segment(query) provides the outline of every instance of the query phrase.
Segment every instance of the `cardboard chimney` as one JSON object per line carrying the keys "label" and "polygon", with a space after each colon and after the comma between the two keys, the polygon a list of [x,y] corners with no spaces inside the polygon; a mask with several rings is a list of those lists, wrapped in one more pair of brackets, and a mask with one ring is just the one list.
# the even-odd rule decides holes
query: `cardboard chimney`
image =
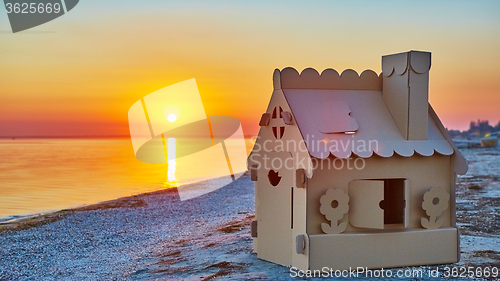
{"label": "cardboard chimney", "polygon": [[411,52],[390,55],[382,57],[383,85],[383,98],[400,131],[407,140],[427,140],[428,104],[428,95],[429,73],[431,62],[431,54],[427,52],[409,51]]}
{"label": "cardboard chimney", "polygon": [[248,167],[256,187],[255,196],[256,216],[252,226],[254,248],[259,258],[303,270],[324,268],[341,269],[361,267],[376,268],[451,263],[459,260],[459,235],[455,219],[455,183],[457,174],[464,174],[467,170],[467,163],[453,143],[428,101],[430,53],[412,51],[382,57],[382,73],[378,75],[369,69],[359,74],[349,69],[340,73],[330,68],[321,73],[309,67],[300,73],[291,67],[273,73],[274,90],[267,109],[259,123],[261,128],[253,150],[248,159]]}

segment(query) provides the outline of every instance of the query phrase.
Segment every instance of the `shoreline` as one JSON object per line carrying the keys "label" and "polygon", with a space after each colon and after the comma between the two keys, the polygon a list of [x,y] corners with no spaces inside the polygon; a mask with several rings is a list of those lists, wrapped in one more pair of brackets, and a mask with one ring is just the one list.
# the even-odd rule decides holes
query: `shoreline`
{"label": "shoreline", "polygon": [[[1,225],[19,222],[21,221],[43,216],[64,212],[79,211],[94,210],[91,208],[105,209],[116,208],[120,208],[119,204],[123,204],[122,208],[123,207],[128,207],[127,203],[135,197],[139,197],[144,195],[161,191],[168,191],[173,193],[177,193],[177,186],[173,187],[166,188],[129,195],[120,197],[113,199],[87,204],[82,204],[59,209],[50,210],[28,214],[14,215],[8,215],[0,218],[0,233],[1,231]],[[197,182],[189,183],[181,185],[183,186],[187,186],[199,183]]]}
{"label": "shoreline", "polygon": [[147,204],[142,197],[163,193],[169,194],[167,193],[177,194],[177,187],[173,187],[122,197],[115,199],[109,200],[87,205],[83,205],[62,209],[27,215],[22,215],[18,217],[2,221],[3,218],[0,218],[0,233],[10,230],[15,231],[28,229],[54,222],[65,218],[69,214],[77,212],[101,210],[120,208],[134,208],[147,206]]}
{"label": "shoreline", "polygon": [[[8,224],[23,223],[21,222],[32,220],[43,217],[50,217],[53,215],[61,215],[62,213],[103,209],[108,209],[126,207],[134,207],[134,204],[139,204],[138,202],[132,203],[131,202],[149,194],[160,192],[161,193],[178,193],[178,187],[187,188],[191,186],[202,185],[209,182],[218,180],[220,178],[210,178],[196,181],[196,179],[192,179],[193,181],[186,181],[186,182],[175,186],[158,189],[116,198],[89,204],[82,204],[59,209],[50,210],[28,214],[16,215],[8,215],[0,218],[0,233],[4,231],[2,227]],[[244,171],[242,177],[247,175],[249,171]]]}
{"label": "shoreline", "polygon": [[[24,215],[13,215],[15,218],[0,217],[0,233],[7,231],[13,231],[24,230],[51,223],[63,219],[68,215],[77,212],[125,208],[134,208],[148,206],[144,199],[146,197],[167,194],[178,195],[178,187],[182,186],[185,188],[198,185],[204,185],[212,181],[216,181],[220,178],[213,178],[200,181],[192,182],[176,186],[126,196],[90,204],[77,205],[77,206],[37,213]],[[249,177],[248,171],[245,171],[241,176],[241,178]]]}

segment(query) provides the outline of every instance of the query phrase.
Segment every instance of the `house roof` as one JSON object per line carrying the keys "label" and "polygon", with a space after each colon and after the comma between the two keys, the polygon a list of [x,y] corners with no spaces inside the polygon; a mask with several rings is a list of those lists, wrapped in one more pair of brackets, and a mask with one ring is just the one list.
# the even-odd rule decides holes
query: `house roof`
{"label": "house roof", "polygon": [[[426,139],[418,140],[409,140],[404,137],[387,106],[383,97],[383,74],[378,75],[370,70],[365,70],[359,76],[356,71],[348,69],[340,73],[332,69],[326,69],[321,74],[313,68],[304,69],[300,74],[293,68],[289,67],[282,70],[276,69],[273,75],[274,94],[282,95],[286,100],[301,136],[305,143],[307,151],[300,150],[300,154],[304,152],[307,157],[313,157],[323,159],[332,155],[339,158],[348,158],[352,156],[367,158],[377,155],[381,157],[389,157],[396,155],[407,157],[414,155],[431,156],[435,154],[450,155],[452,168],[456,174],[465,174],[467,170],[467,162],[453,142],[432,107],[428,103],[427,134]],[[312,171],[307,169],[308,177],[312,176]],[[420,71],[424,68],[415,67]]]}
{"label": "house roof", "polygon": [[[284,94],[308,149],[310,155],[317,158],[327,158],[330,154],[340,158],[348,158],[353,154],[360,157],[367,158],[374,154],[384,157],[389,157],[395,154],[407,157],[416,153],[425,156],[430,156],[436,153],[444,155],[451,155],[454,151],[453,147],[441,132],[436,123],[435,118],[430,110],[428,122],[428,140],[407,140],[403,137],[384,102],[381,91],[367,90],[332,90],[310,89],[283,89]],[[340,114],[334,113],[346,105],[351,113]],[[333,129],[331,124],[341,124],[345,131]]]}

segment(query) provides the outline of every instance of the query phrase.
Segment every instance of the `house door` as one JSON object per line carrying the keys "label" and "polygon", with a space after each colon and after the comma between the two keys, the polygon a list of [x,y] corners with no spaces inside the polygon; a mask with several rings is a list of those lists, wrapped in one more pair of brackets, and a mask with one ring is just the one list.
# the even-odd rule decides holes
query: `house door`
{"label": "house door", "polygon": [[292,155],[287,152],[267,152],[262,159],[267,159],[265,163],[261,163],[262,167],[259,169],[257,182],[256,195],[257,224],[258,240],[257,249],[258,257],[264,259],[286,266],[291,265],[292,225],[292,201],[293,169],[294,165]]}
{"label": "house door", "polygon": [[409,180],[400,178],[392,179],[360,180],[352,181],[349,185],[350,208],[349,209],[349,221],[352,226],[362,228],[382,229],[390,227],[408,227],[410,220],[410,195]]}

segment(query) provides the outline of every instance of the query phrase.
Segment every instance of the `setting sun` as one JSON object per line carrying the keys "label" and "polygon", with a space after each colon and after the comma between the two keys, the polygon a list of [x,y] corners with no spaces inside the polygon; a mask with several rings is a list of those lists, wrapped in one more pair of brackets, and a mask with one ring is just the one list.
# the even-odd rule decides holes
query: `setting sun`
{"label": "setting sun", "polygon": [[177,119],[176,115],[174,114],[170,114],[167,116],[167,120],[172,123],[176,121]]}

